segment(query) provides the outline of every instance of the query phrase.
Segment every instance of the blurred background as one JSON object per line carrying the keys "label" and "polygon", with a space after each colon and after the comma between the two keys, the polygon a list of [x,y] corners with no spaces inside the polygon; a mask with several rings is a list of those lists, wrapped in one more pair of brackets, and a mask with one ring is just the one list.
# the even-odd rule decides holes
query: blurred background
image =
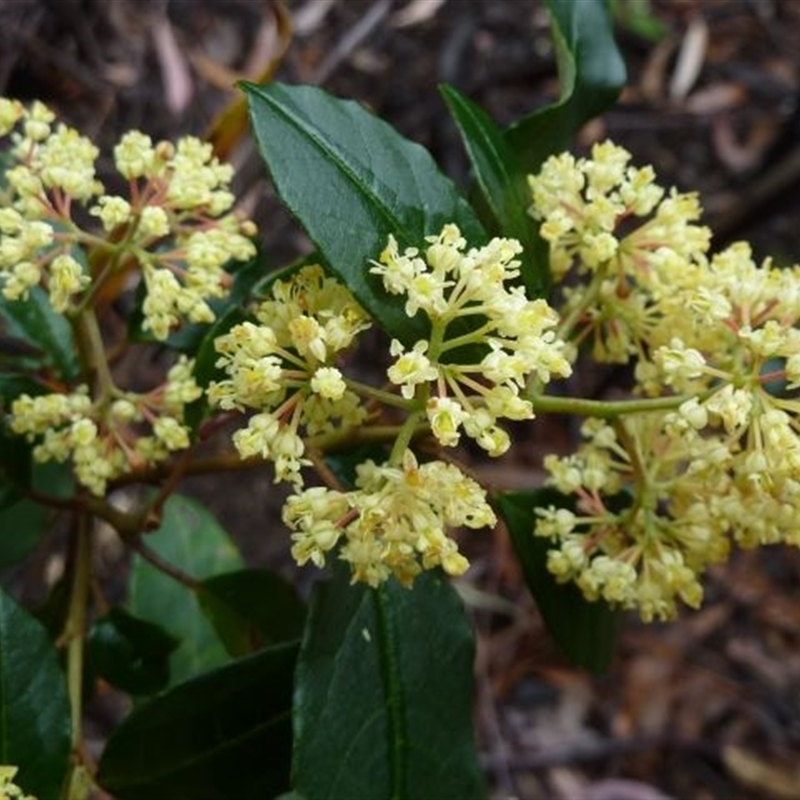
{"label": "blurred background", "polygon": [[[256,219],[270,266],[278,267],[307,247],[302,234],[280,209],[250,142],[236,81],[270,79],[314,84],[364,103],[405,135],[429,148],[443,169],[460,184],[468,183],[467,161],[436,87],[450,82],[505,124],[558,96],[558,82],[546,11],[539,0],[248,0],[0,0],[0,94],[48,102],[64,120],[94,137],[103,150],[101,173],[111,175],[110,149],[120,134],[133,126],[161,139],[188,133],[213,137],[219,151],[238,166],[237,187],[243,210]],[[594,677],[569,667],[544,633],[502,531],[464,538],[473,566],[460,587],[478,628],[476,721],[482,758],[496,800],[792,800],[800,797],[800,553],[783,547],[741,554],[709,576],[706,607],[671,624],[645,627],[630,618],[610,672]],[[757,256],[789,264],[800,258],[800,6],[799,0],[612,0],[617,37],[629,71],[629,84],[613,111],[586,126],[573,146],[580,152],[608,136],[629,149],[637,162],[653,163],[662,184],[699,192],[718,247],[741,237],[752,241]],[[237,539],[249,562],[292,572],[278,511],[283,500],[266,469],[248,477],[195,479],[183,489],[200,494]],[[497,488],[527,487],[539,481],[541,454],[570,447],[570,427],[538,422],[521,436],[514,460],[473,466]],[[51,557],[45,546],[25,568],[34,579]]]}

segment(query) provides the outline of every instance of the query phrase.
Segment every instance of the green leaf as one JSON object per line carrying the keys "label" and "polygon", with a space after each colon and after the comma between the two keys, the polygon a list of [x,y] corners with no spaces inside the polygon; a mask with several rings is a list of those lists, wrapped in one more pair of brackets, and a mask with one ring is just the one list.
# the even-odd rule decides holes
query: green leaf
{"label": "green leaf", "polygon": [[305,800],[425,800],[452,798],[471,800],[487,796],[474,751],[471,716],[473,639],[460,599],[446,580],[431,572],[419,575],[410,591],[393,581],[377,589],[349,583],[349,571],[341,564],[336,567],[333,580],[316,587],[296,675],[294,720],[295,734],[293,786]]}
{"label": "green leaf", "polygon": [[40,800],[56,800],[67,768],[70,750],[70,713],[64,677],[59,664],[58,655],[43,627],[0,588],[0,764],[19,766],[17,783]]}
{"label": "green leaf", "polygon": [[[129,609],[135,616],[162,626],[182,642],[169,659],[172,686],[230,660],[225,648],[201,611],[196,593],[138,556],[134,559],[129,587],[130,596]],[[166,501],[160,528],[145,538],[145,543],[163,559],[197,580],[222,572],[232,571],[244,567],[242,559],[231,540],[214,518],[199,502],[174,494]]]}
{"label": "green leaf", "polygon": [[545,0],[551,15],[552,31],[557,51],[560,85],[560,96],[558,101],[518,121],[505,132],[507,143],[516,151],[525,171],[535,172],[550,155],[570,148],[573,137],[585,122],[609,108],[616,100],[627,79],[625,65],[614,40],[613,29],[606,1],[578,2],[571,0]]}
{"label": "green leaf", "polygon": [[[50,531],[55,512],[52,508],[33,501],[27,498],[22,499],[0,510],[0,568],[16,563],[27,557]],[[30,483],[33,488],[50,496],[62,499],[70,497],[75,489],[71,471],[67,465],[51,462],[44,464],[33,464]]]}
{"label": "green leaf", "polygon": [[4,370],[0,373],[0,410],[10,408],[12,401],[23,394],[27,394],[31,396],[36,396],[48,392],[47,387],[35,380],[32,376],[19,372],[11,372]]}
{"label": "green leaf", "polygon": [[18,563],[26,558],[36,547],[49,530],[54,515],[51,509],[27,499],[22,500],[0,511],[0,568]]}
{"label": "green leaf", "polygon": [[25,490],[30,484],[32,471],[31,452],[31,446],[25,439],[10,432],[4,420],[0,416],[0,511],[18,502],[22,497]]}
{"label": "green leaf", "polygon": [[293,643],[264,650],[186,682],[136,708],[112,735],[101,758],[97,777],[99,785],[120,800],[171,798],[176,800],[268,800],[287,790],[291,745],[291,726],[290,719],[293,675],[298,645]]}
{"label": "green leaf", "polygon": [[547,553],[551,546],[548,540],[534,535],[535,508],[548,506],[569,507],[570,498],[547,488],[501,494],[494,499],[508,527],[515,552],[523,568],[526,583],[536,601],[548,630],[569,659],[576,664],[594,672],[606,670],[613,656],[621,616],[604,601],[588,602],[574,583],[559,584],[546,567]]}
{"label": "green leaf", "polygon": [[438,233],[446,222],[456,222],[467,240],[479,245],[486,237],[476,217],[424,148],[403,138],[399,133],[356,103],[337,99],[317,88],[273,83],[263,86],[246,83],[241,85],[248,96],[252,126],[258,145],[282,201],[302,225],[331,269],[384,330],[409,346],[427,334],[428,325],[421,315],[409,320],[404,311],[404,301],[386,293],[379,278],[369,273],[370,260],[378,258],[392,233],[402,246],[423,245],[425,236]]}
{"label": "green leaf", "polygon": [[494,218],[496,231],[502,235],[519,240],[523,247],[521,274],[529,297],[541,297],[549,284],[549,270],[544,249],[535,224],[527,212],[531,200],[527,185],[527,176],[514,150],[506,141],[501,130],[483,109],[450,86],[440,86],[440,91],[458,128],[469,157],[475,179]]}
{"label": "green leaf", "polygon": [[214,576],[202,582],[198,590],[198,597],[203,610],[230,654],[236,658],[258,650],[265,646],[287,641],[298,640],[302,634],[306,613],[305,606],[292,586],[275,573],[259,570],[240,570],[235,572]]}
{"label": "green leaf", "polygon": [[70,326],[65,317],[55,312],[50,304],[47,293],[39,287],[32,287],[28,299],[11,301],[0,296],[0,318],[4,321],[7,332],[39,348],[42,352],[40,365],[52,368],[60,378],[71,383],[80,377],[80,367]]}
{"label": "green leaf", "polygon": [[669,26],[661,19],[657,15],[652,6],[651,0],[609,0],[609,6],[613,17],[618,25],[634,34],[655,43],[666,36],[669,31]]}
{"label": "green leaf", "polygon": [[[12,433],[7,420],[0,416],[0,511],[19,501],[26,490],[31,487],[32,473],[31,453],[33,445],[23,437]],[[22,394],[39,395],[44,391],[43,387],[27,375],[16,373],[1,373],[0,378],[0,415]]]}
{"label": "green leaf", "polygon": [[107,614],[95,621],[90,630],[88,638],[88,650],[92,666],[97,673],[114,686],[130,694],[152,694],[166,687],[169,682],[169,656],[179,644],[178,640],[166,633],[160,626],[138,619],[121,608],[112,608]]}
{"label": "green leaf", "polygon": [[49,590],[43,602],[31,609],[32,614],[45,628],[52,641],[56,641],[64,630],[69,610],[71,584],[66,574],[60,577]]}
{"label": "green leaf", "polygon": [[325,455],[325,462],[339,481],[345,486],[351,488],[355,486],[358,466],[370,460],[377,464],[383,464],[389,459],[390,451],[390,445],[383,443],[366,443],[362,444],[350,445],[340,451],[329,453]]}

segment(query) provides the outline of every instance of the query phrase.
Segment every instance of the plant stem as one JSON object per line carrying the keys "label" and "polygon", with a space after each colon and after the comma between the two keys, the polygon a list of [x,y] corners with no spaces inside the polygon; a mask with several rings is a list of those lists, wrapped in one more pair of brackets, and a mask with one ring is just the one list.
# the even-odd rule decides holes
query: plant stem
{"label": "plant stem", "polygon": [[424,416],[425,412],[421,410],[413,412],[409,415],[401,427],[398,433],[392,449],[388,463],[393,466],[397,466],[402,462],[403,456],[411,441],[418,431],[420,419]]}
{"label": "plant stem", "polygon": [[400,408],[407,409],[414,405],[414,400],[408,400],[394,393],[365,384],[350,378],[346,378],[346,384],[348,388],[357,393],[374,399],[386,405],[395,406]]}
{"label": "plant stem", "polygon": [[544,395],[540,395],[533,397],[529,397],[536,413],[550,413],[573,414],[579,416],[610,419],[625,415],[636,413],[643,413],[675,409],[695,395],[678,395],[663,397],[616,401],[595,400]]}
{"label": "plant stem", "polygon": [[193,591],[198,590],[199,582],[195,578],[184,572],[173,564],[162,559],[160,555],[143,543],[139,538],[128,542],[129,546],[145,560],[161,572]]}
{"label": "plant stem", "polygon": [[110,397],[114,390],[114,382],[106,358],[106,352],[96,315],[92,309],[87,309],[78,314],[73,321],[73,326],[82,365],[87,378],[92,382],[92,390],[93,399],[100,399],[104,400]]}
{"label": "plant stem", "polygon": [[608,262],[598,268],[594,275],[581,300],[560,323],[557,329],[557,335],[562,339],[569,339],[575,326],[580,320],[586,310],[593,305],[600,291],[603,282],[608,272]]}
{"label": "plant stem", "polygon": [[73,752],[77,753],[82,745],[82,697],[84,654],[88,600],[90,594],[91,572],[91,514],[79,513],[77,517],[73,574],[67,617],[62,638],[67,647],[67,685],[71,711],[71,740]]}

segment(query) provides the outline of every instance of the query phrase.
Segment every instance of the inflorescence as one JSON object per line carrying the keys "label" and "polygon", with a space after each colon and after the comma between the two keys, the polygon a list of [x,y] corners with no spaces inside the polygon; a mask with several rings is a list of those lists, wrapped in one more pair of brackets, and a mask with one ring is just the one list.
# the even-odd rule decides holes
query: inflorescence
{"label": "inflorescence", "polygon": [[[213,323],[212,302],[230,291],[229,262],[254,258],[254,226],[232,213],[231,168],[215,159],[210,146],[192,137],[156,144],[136,130],[123,136],[113,152],[124,193],[107,194],[95,175],[98,149],[43,106],[0,99],[0,140],[7,144],[0,198],[0,289],[5,303],[25,302],[35,292],[70,323],[82,363],[79,377],[15,399],[5,411],[7,429],[30,440],[35,461],[70,461],[81,486],[100,497],[122,476],[153,467],[194,444],[185,410],[204,396],[210,406],[242,419],[232,441],[241,458],[272,461],[276,479],[293,485],[283,513],[296,561],[324,566],[332,553],[349,563],[354,579],[375,586],[393,576],[408,586],[420,571],[437,567],[454,576],[469,566],[450,534],[453,528],[494,526],[496,519],[484,489],[445,455],[466,436],[491,456],[501,456],[511,446],[504,420],[531,420],[550,380],[570,377],[583,349],[600,362],[632,365],[634,402],[601,404],[604,418],[588,418],[576,453],[545,458],[548,481],[562,501],[536,511],[535,535],[550,540],[548,567],[559,581],[575,581],[587,597],[638,610],[644,619],[672,617],[679,601],[695,607],[702,601],[702,571],[726,557],[733,545],[800,544],[800,268],[755,263],[744,242],[712,255],[697,196],[659,187],[652,169],[632,167],[628,152],[608,142],[594,146],[591,157],[553,156],[530,181],[533,216],[547,244],[561,311],[542,298],[528,299],[520,279],[520,243],[507,237],[470,245],[452,223],[414,247],[401,248],[394,236],[365,268],[428,334],[391,343],[384,387],[359,380],[352,354],[373,320],[345,286],[318,265],[308,265],[271,284],[270,291],[215,338],[217,376],[204,390],[188,357],[175,360],[162,384],[146,392],[118,388],[109,370],[97,314],[125,281],[140,285],[142,329],[160,342],[185,323]],[[327,445],[375,428],[382,458],[361,463],[351,489],[340,485],[322,459]],[[414,448],[424,436],[442,456],[423,460]],[[306,468],[314,464],[329,485],[306,487]],[[549,397],[547,408],[570,412],[570,399]]]}

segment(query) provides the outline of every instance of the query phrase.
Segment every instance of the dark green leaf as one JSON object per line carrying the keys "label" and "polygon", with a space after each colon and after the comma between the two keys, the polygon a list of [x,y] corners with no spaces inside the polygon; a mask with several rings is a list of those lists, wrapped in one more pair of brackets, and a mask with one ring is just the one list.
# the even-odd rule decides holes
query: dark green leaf
{"label": "dark green leaf", "polygon": [[595,672],[603,672],[612,660],[621,615],[602,601],[588,602],[574,583],[559,584],[546,567],[547,551],[552,547],[548,540],[534,535],[535,508],[553,505],[557,507],[570,507],[570,498],[550,489],[539,489],[497,495],[495,502],[508,527],[516,554],[523,568],[526,583],[536,601],[548,630],[567,656],[576,664]]}
{"label": "dark green leaf", "polygon": [[92,666],[99,675],[116,687],[132,694],[152,694],[166,687],[169,682],[169,656],[179,644],[178,640],[166,633],[160,626],[136,618],[122,608],[112,608],[106,615],[95,621],[90,630],[88,638],[88,650]]}
{"label": "dark green leaf", "polygon": [[495,230],[502,235],[519,240],[524,249],[522,258],[521,273],[529,297],[541,297],[549,284],[549,268],[542,256],[541,241],[534,223],[527,211],[531,201],[527,185],[527,176],[515,152],[505,139],[502,132],[484,110],[453,88],[445,85],[439,89],[458,128],[472,165],[473,174],[494,218]]}
{"label": "dark green leaf", "polygon": [[22,561],[33,551],[49,530],[54,515],[51,509],[27,499],[22,500],[0,511],[0,567],[5,567]]}
{"label": "dark green leaf", "polygon": [[52,641],[56,640],[64,630],[69,610],[70,592],[70,582],[67,575],[62,575],[49,590],[45,599],[42,603],[31,610],[32,614],[46,629]]}
{"label": "dark green leaf", "polygon": [[[27,498],[23,498],[0,511],[0,568],[16,563],[27,557],[50,530],[55,513],[53,508],[33,501]],[[67,465],[51,462],[44,464],[33,464],[30,483],[33,488],[47,495],[62,499],[69,497],[75,491],[71,472]]]}
{"label": "dark green leaf", "polygon": [[[23,437],[13,434],[4,419],[0,416],[0,511],[19,501],[25,490],[30,487],[32,475],[31,453],[32,445]],[[27,375],[16,373],[2,373],[0,377],[0,415],[10,407],[14,400],[22,394],[37,395],[43,393],[43,387]]]}
{"label": "dark green leaf", "polygon": [[186,682],[136,708],[111,737],[101,759],[97,778],[100,786],[120,800],[166,799],[193,800],[269,800],[287,789],[291,746],[291,709],[292,683],[297,647],[296,642],[264,650]]}
{"label": "dark green leaf", "polygon": [[291,263],[270,272],[263,276],[252,288],[252,294],[255,300],[260,300],[271,297],[274,284],[278,281],[289,281],[307,265],[321,265],[325,261],[316,250],[294,259]]}
{"label": "dark green leaf", "polygon": [[650,41],[655,42],[663,38],[669,32],[669,26],[657,16],[650,0],[610,0],[610,9],[613,17],[618,24],[632,33]]}
{"label": "dark green leaf", "polygon": [[29,487],[31,478],[31,446],[25,439],[10,432],[7,428],[4,420],[0,416],[0,511],[18,502],[22,497],[25,489]]}
{"label": "dark green leaf", "polygon": [[370,459],[377,464],[382,464],[386,462],[390,454],[389,445],[377,443],[366,443],[355,446],[351,445],[341,451],[327,454],[325,458],[326,463],[336,477],[347,487],[354,487],[357,475],[357,467]]}
{"label": "dark green leaf", "polygon": [[558,57],[560,88],[560,96],[558,101],[520,120],[506,131],[506,138],[511,148],[516,151],[524,169],[534,173],[548,156],[570,148],[573,137],[585,122],[613,105],[626,81],[625,65],[614,40],[613,29],[606,1],[578,2],[571,0],[547,0]]}
{"label": "dark green leaf", "polygon": [[[170,676],[173,685],[227,662],[229,658],[222,644],[200,609],[196,593],[137,556],[134,560],[129,587],[131,612],[136,616],[162,626],[182,642],[170,658]],[[211,514],[199,502],[174,494],[165,505],[160,528],[145,538],[145,543],[162,558],[196,579],[242,568],[243,562],[233,543]]]}
{"label": "dark green leaf", "polygon": [[386,294],[378,277],[369,274],[370,260],[378,258],[392,233],[402,246],[422,245],[425,236],[438,233],[446,222],[455,222],[469,242],[479,245],[486,237],[476,217],[424,148],[401,137],[396,131],[356,103],[337,99],[317,88],[274,83],[263,86],[244,83],[243,87],[248,96],[252,125],[259,148],[283,202],[298,219],[333,272],[340,278],[382,328],[408,345],[425,335],[429,325],[419,316],[409,320],[404,311],[404,301]]}
{"label": "dark green leaf", "polygon": [[298,640],[302,634],[306,613],[305,606],[292,586],[275,573],[259,570],[240,570],[235,572],[214,576],[202,582],[198,589],[198,597],[203,610],[230,654],[236,658],[258,650],[265,646],[287,641]]}
{"label": "dark green leaf", "polygon": [[23,394],[27,394],[31,396],[35,396],[48,392],[47,388],[42,384],[33,379],[32,377],[24,373],[3,371],[0,375],[0,410],[10,408],[12,401]]}
{"label": "dark green leaf", "polygon": [[41,352],[40,360],[42,365],[54,369],[59,377],[68,382],[76,380],[80,375],[80,367],[70,326],[66,319],[52,309],[46,292],[39,287],[34,287],[26,300],[8,300],[0,296],[0,318],[4,321],[7,332],[38,348]]}
{"label": "dark green leaf", "polygon": [[40,800],[56,800],[60,795],[60,789],[68,764],[70,748],[70,712],[64,677],[60,667],[57,653],[43,627],[0,588],[0,763],[19,766],[17,783]]}
{"label": "dark green leaf", "polygon": [[295,744],[292,784],[305,800],[419,800],[446,799],[470,800],[486,797],[474,750],[471,717],[473,638],[459,598],[447,581],[434,572],[421,574],[410,591],[393,581],[377,589],[349,584],[349,570],[338,564],[332,581],[316,587],[297,669],[294,712]]}

